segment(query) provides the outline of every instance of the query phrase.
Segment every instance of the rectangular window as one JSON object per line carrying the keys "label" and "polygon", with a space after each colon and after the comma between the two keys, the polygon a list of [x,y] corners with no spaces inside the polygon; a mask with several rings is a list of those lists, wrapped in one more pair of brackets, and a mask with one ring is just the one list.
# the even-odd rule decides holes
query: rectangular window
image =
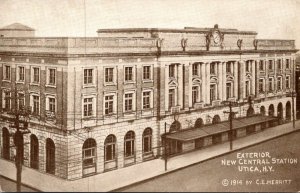
{"label": "rectangular window", "polygon": [[273,79],[271,78],[269,78],[269,91],[272,91],[273,89]]}
{"label": "rectangular window", "polygon": [[83,153],[83,166],[84,168],[93,167],[95,164],[95,150],[96,148],[94,147],[90,147],[92,148],[87,148],[83,149],[82,155]]}
{"label": "rectangular window", "polygon": [[262,93],[264,90],[264,80],[263,79],[259,79],[259,93]]}
{"label": "rectangular window", "polygon": [[4,79],[6,80],[10,80],[11,78],[11,70],[10,66],[5,66],[4,75]]}
{"label": "rectangular window", "polygon": [[286,68],[289,69],[290,67],[290,60],[288,59],[286,59]]}
{"label": "rectangular window", "polygon": [[246,72],[250,72],[251,70],[251,61],[246,61]]}
{"label": "rectangular window", "polygon": [[273,62],[274,61],[270,60],[269,61],[268,69],[271,70],[273,69]]}
{"label": "rectangular window", "polygon": [[172,78],[170,77],[175,78],[175,64],[171,65],[169,65],[169,77]]}
{"label": "rectangular window", "polygon": [[25,104],[25,95],[23,93],[19,93],[18,96],[19,97],[18,100],[18,106],[20,110],[24,108]]}
{"label": "rectangular window", "polygon": [[105,82],[113,82],[113,70],[115,69],[111,68],[105,68]]}
{"label": "rectangular window", "polygon": [[56,70],[54,69],[49,69],[48,73],[49,71],[49,85],[55,85],[56,81]]}
{"label": "rectangular window", "polygon": [[282,69],[281,60],[282,59],[278,59],[277,62],[277,66],[278,70],[281,70]]}
{"label": "rectangular window", "polygon": [[216,85],[214,84],[212,85],[210,85],[210,103],[211,103],[216,100]]}
{"label": "rectangular window", "polygon": [[54,112],[56,111],[56,103],[55,98],[51,98],[47,99],[49,100],[49,109],[48,107],[49,111]]}
{"label": "rectangular window", "polygon": [[92,84],[93,82],[93,69],[84,69],[84,84]]}
{"label": "rectangular window", "polygon": [[150,100],[151,92],[149,91],[145,92],[143,92],[143,109],[149,109],[150,107]]}
{"label": "rectangular window", "polygon": [[215,75],[216,73],[216,69],[215,71],[216,66],[215,63],[211,63],[210,66],[210,74]]}
{"label": "rectangular window", "polygon": [[133,109],[133,94],[131,93],[127,94],[125,94],[125,112],[132,111]]}
{"label": "rectangular window", "polygon": [[198,63],[194,63],[192,66],[192,75],[195,76],[199,76],[199,64]]}
{"label": "rectangular window", "polygon": [[108,115],[113,113],[113,107],[114,103],[113,105],[114,101],[114,95],[108,95],[110,96],[105,96],[105,115]]}
{"label": "rectangular window", "polygon": [[88,117],[93,115],[93,98],[84,98],[84,117]]}
{"label": "rectangular window", "polygon": [[227,73],[231,73],[231,63],[230,62],[226,62],[226,71]]}
{"label": "rectangular window", "polygon": [[290,87],[290,76],[286,76],[286,88],[289,89]]}
{"label": "rectangular window", "polygon": [[264,71],[264,62],[265,61],[261,60],[259,62],[259,69],[260,71]]}
{"label": "rectangular window", "polygon": [[133,81],[133,67],[125,67],[125,81]]}
{"label": "rectangular window", "polygon": [[33,114],[38,115],[39,115],[40,102],[39,101],[39,96],[33,95]]}
{"label": "rectangular window", "polygon": [[9,91],[5,91],[4,94],[4,103],[5,101],[4,107],[6,111],[10,110],[10,108],[11,104],[10,106],[11,101],[10,96],[10,92]]}
{"label": "rectangular window", "polygon": [[277,77],[277,90],[281,90],[282,88],[282,78],[281,77]]}
{"label": "rectangular window", "polygon": [[18,68],[19,78],[18,76],[18,81],[23,82],[25,81],[25,68],[20,66]]}
{"label": "rectangular window", "polygon": [[175,105],[175,89],[169,89],[169,108],[172,107],[176,106]]}
{"label": "rectangular window", "polygon": [[39,83],[40,81],[40,69],[39,68],[35,68],[34,66],[33,71],[33,83]]}
{"label": "rectangular window", "polygon": [[192,89],[192,103],[195,104],[198,100],[198,87],[197,86],[193,86]]}
{"label": "rectangular window", "polygon": [[227,99],[231,98],[231,89],[232,91],[231,83],[226,83],[226,97]]}
{"label": "rectangular window", "polygon": [[151,66],[143,66],[143,79],[146,80],[150,80],[151,78]]}
{"label": "rectangular window", "polygon": [[246,94],[245,92],[247,98],[250,94],[250,81],[246,81],[245,90],[246,88]]}

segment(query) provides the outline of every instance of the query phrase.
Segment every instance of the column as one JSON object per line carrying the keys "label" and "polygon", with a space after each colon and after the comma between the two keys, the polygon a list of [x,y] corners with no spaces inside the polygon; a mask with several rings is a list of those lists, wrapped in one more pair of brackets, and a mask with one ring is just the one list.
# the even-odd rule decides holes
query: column
{"label": "column", "polygon": [[255,93],[256,89],[255,85],[256,83],[256,72],[255,74],[256,69],[255,66],[256,68],[255,61],[253,60],[251,60],[251,72],[252,70],[251,74],[252,72],[251,88],[251,94],[255,95],[256,91]]}
{"label": "column", "polygon": [[217,70],[218,68],[217,75],[218,79],[217,92],[217,97],[218,95],[217,99],[221,100],[222,98],[223,93],[222,90],[223,89],[222,84],[223,79],[222,66],[222,62],[218,62],[217,65]]}
{"label": "column", "polygon": [[227,96],[226,95],[226,61],[224,62],[222,62],[222,72],[223,76],[222,83],[222,94],[223,92],[222,97],[222,101],[225,101]]}
{"label": "column", "polygon": [[206,99],[206,90],[205,90],[207,86],[206,75],[206,63],[201,63],[200,69],[202,82],[201,89],[201,99],[205,104],[207,100]]}
{"label": "column", "polygon": [[187,75],[186,79],[187,77],[186,81],[188,78],[188,93],[185,93],[185,95],[187,99],[188,103],[188,107],[191,108],[193,107],[192,98],[192,88],[193,84],[192,79],[193,75],[192,77],[192,67],[193,63],[189,63],[189,68],[185,70],[188,71]]}
{"label": "column", "polygon": [[235,60],[233,63],[234,72],[233,70],[234,74],[233,72],[234,76],[234,96],[236,99],[237,101],[238,99],[238,83],[239,85],[238,79],[239,75],[238,68],[238,64]]}
{"label": "column", "polygon": [[268,66],[267,59],[264,60],[265,66],[266,75],[265,78],[265,89],[264,87],[265,91],[265,95],[267,95],[269,89],[268,84],[269,71]]}
{"label": "column", "polygon": [[277,59],[276,56],[274,60],[273,58],[274,68],[274,91],[277,92]]}
{"label": "column", "polygon": [[282,67],[282,73],[283,71],[282,76],[282,89],[285,93],[286,91],[286,75],[285,71],[286,73],[286,68],[285,61],[282,57],[281,59]]}
{"label": "column", "polygon": [[256,60],[256,64],[255,67],[256,71],[254,81],[255,79],[256,84],[255,93],[255,97],[258,97],[259,91],[259,77],[258,79],[259,75],[259,65],[260,61],[258,60]]}
{"label": "column", "polygon": [[165,67],[165,78],[164,76],[165,82],[165,111],[168,111],[169,101],[169,84],[168,86],[169,78],[169,67],[167,64],[163,67]]}
{"label": "column", "polygon": [[210,62],[208,63],[206,63],[206,85],[204,85],[206,89],[206,103],[209,104],[210,102]]}
{"label": "column", "polygon": [[243,100],[245,97],[245,61],[241,60],[237,63],[239,63],[239,100]]}
{"label": "column", "polygon": [[179,105],[181,109],[183,106],[183,64],[179,64],[175,66],[177,66],[177,79],[178,83],[177,96],[177,105]]}

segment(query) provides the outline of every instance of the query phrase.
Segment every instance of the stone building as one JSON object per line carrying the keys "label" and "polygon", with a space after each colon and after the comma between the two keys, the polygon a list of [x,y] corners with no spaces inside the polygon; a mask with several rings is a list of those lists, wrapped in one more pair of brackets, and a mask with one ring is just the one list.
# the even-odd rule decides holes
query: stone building
{"label": "stone building", "polygon": [[[10,112],[21,104],[31,109],[29,124],[30,133],[24,135],[24,165],[48,173],[67,179],[75,179],[90,175],[94,175],[161,157],[162,151],[162,137],[166,131],[169,135],[171,150],[177,153],[191,150],[199,146],[197,139],[187,139],[188,143],[181,143],[182,135],[187,136],[187,132],[197,132],[207,125],[212,129],[208,133],[213,130],[212,124],[225,124],[229,115],[223,112],[229,109],[222,101],[235,101],[239,105],[233,108],[236,113],[236,121],[247,122],[247,115],[261,115],[256,118],[250,117],[253,123],[260,124],[267,115],[270,121],[276,116],[284,122],[292,119],[291,110],[292,99],[286,95],[294,89],[295,59],[295,40],[276,40],[256,39],[257,33],[252,31],[240,31],[236,29],[221,29],[216,24],[213,28],[161,29],[157,28],[119,29],[101,29],[97,31],[98,37],[78,37],[74,38],[64,37],[5,37],[0,37],[0,78],[1,90],[0,94],[1,126],[1,158],[13,162],[15,152],[13,144],[14,129],[10,127],[9,117],[13,116]],[[212,132],[200,147],[228,140],[228,133],[222,133],[221,139]],[[17,104],[7,96],[13,96],[16,89],[19,96],[25,96]],[[249,129],[238,133],[237,138],[247,134]],[[264,130],[260,127],[254,131]]]}

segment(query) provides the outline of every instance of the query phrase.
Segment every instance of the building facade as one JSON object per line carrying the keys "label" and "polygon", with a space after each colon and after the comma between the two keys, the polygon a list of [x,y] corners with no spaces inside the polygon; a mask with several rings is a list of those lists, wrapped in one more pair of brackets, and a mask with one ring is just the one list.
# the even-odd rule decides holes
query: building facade
{"label": "building facade", "polygon": [[[15,154],[13,143],[14,128],[10,128],[9,117],[14,116],[9,112],[21,105],[31,109],[29,125],[30,134],[24,134],[24,165],[66,179],[74,179],[105,172],[161,157],[162,153],[162,137],[165,132],[169,133],[180,132],[228,120],[228,114],[223,112],[229,108],[222,101],[233,101],[240,104],[232,109],[237,112],[236,119],[256,114],[279,117],[283,121],[292,120],[292,98],[287,95],[294,90],[295,76],[295,44],[293,40],[270,40],[256,39],[257,32],[218,28],[217,24],[212,28],[160,29],[156,28],[120,29],[101,29],[97,31],[98,37],[78,38],[10,37],[0,37],[0,78],[1,90],[0,94],[1,126],[1,158],[13,162]],[[23,97],[16,102],[8,97],[14,96],[14,92]],[[210,140],[206,145],[214,143]]]}

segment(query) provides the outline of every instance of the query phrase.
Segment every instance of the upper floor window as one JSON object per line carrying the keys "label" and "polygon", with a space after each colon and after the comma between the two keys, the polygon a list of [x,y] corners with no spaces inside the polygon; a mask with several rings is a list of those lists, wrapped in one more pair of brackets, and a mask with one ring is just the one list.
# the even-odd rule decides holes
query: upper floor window
{"label": "upper floor window", "polygon": [[175,89],[169,89],[169,108],[176,106],[175,105]]}
{"label": "upper floor window", "polygon": [[18,93],[18,105],[19,109],[23,109],[25,105],[25,94],[23,93]]}
{"label": "upper floor window", "polygon": [[3,75],[5,80],[10,80],[11,78],[11,67],[7,65],[5,65],[4,68],[4,74]]}
{"label": "upper floor window", "polygon": [[151,108],[151,92],[149,91],[144,91],[143,94],[143,109],[147,109]]}
{"label": "upper floor window", "polygon": [[56,110],[56,101],[54,97],[49,97],[48,100],[48,110],[52,112],[55,112]]}
{"label": "upper floor window", "polygon": [[273,70],[273,60],[269,60],[268,68],[269,70]]}
{"label": "upper floor window", "polygon": [[48,72],[48,84],[51,85],[55,85],[56,83],[56,69],[51,69],[53,68],[50,69],[49,67]]}
{"label": "upper floor window", "polygon": [[40,97],[36,95],[33,95],[32,97],[33,111],[34,116],[35,115],[39,115],[40,109]]}
{"label": "upper floor window", "polygon": [[259,93],[262,93],[264,90],[264,79],[259,79]]}
{"label": "upper floor window", "polygon": [[277,77],[277,90],[282,90],[282,77]]}
{"label": "upper floor window", "polygon": [[247,98],[250,94],[250,81],[249,80],[245,82],[245,83],[246,94],[245,92],[246,96]]}
{"label": "upper floor window", "polygon": [[125,67],[125,81],[133,81],[133,67]]}
{"label": "upper floor window", "polygon": [[232,84],[230,83],[226,83],[226,98],[228,99],[232,97]]}
{"label": "upper floor window", "polygon": [[286,59],[286,68],[289,69],[290,67],[290,60],[288,59]]}
{"label": "upper floor window", "polygon": [[193,104],[197,102],[198,102],[199,92],[199,87],[197,86],[193,86],[192,89],[192,102]]}
{"label": "upper floor window", "polygon": [[93,97],[87,97],[89,98],[84,98],[83,101],[83,115],[84,117],[88,117],[93,116],[93,108],[94,110],[93,105]]}
{"label": "upper floor window", "polygon": [[194,63],[192,66],[192,75],[195,76],[199,76],[200,74],[200,64],[198,63]]}
{"label": "upper floor window", "polygon": [[210,74],[211,74],[215,75],[216,73],[216,63],[211,63],[210,66]]}
{"label": "upper floor window", "polygon": [[3,95],[2,106],[3,104],[2,108],[5,108],[3,109],[7,111],[10,110],[11,105],[10,92],[11,91],[3,91],[3,93],[2,97]]}
{"label": "upper floor window", "polygon": [[36,67],[31,68],[33,69],[33,78],[32,76],[33,80],[32,82],[35,83],[39,83],[40,81],[40,68]]}
{"label": "upper floor window", "polygon": [[231,70],[232,66],[231,68],[231,62],[226,62],[226,73],[232,73],[232,68]]}
{"label": "upper floor window", "polygon": [[286,76],[286,88],[289,89],[290,87],[290,76]]}
{"label": "upper floor window", "polygon": [[114,68],[105,68],[105,82],[113,82],[114,81],[113,72]]}
{"label": "upper floor window", "polygon": [[19,66],[18,69],[18,81],[20,82],[24,82],[25,80],[25,68],[23,66]]}
{"label": "upper floor window", "polygon": [[125,94],[125,112],[128,112],[133,110],[133,93],[129,93]]}
{"label": "upper floor window", "polygon": [[250,72],[251,70],[251,61],[246,61],[246,72]]}
{"label": "upper floor window", "polygon": [[269,78],[269,91],[273,91],[273,78]]}
{"label": "upper floor window", "polygon": [[265,61],[261,60],[259,62],[259,69],[260,71],[264,71],[264,62]]}
{"label": "upper floor window", "polygon": [[84,84],[92,84],[93,82],[93,69],[84,69]]}
{"label": "upper floor window", "polygon": [[105,96],[105,115],[108,115],[113,113],[114,111],[114,95],[107,95],[109,96]]}
{"label": "upper floor window", "polygon": [[143,79],[146,80],[151,80],[151,66],[143,66]]}
{"label": "upper floor window", "polygon": [[282,68],[281,59],[278,59],[277,62],[277,67],[280,71]]}
{"label": "upper floor window", "polygon": [[175,78],[175,64],[171,64],[173,65],[169,65],[169,77],[172,78],[170,77]]}
{"label": "upper floor window", "polygon": [[217,95],[216,90],[216,84],[211,84],[210,87],[210,103],[213,103],[211,102],[216,100],[216,93]]}

